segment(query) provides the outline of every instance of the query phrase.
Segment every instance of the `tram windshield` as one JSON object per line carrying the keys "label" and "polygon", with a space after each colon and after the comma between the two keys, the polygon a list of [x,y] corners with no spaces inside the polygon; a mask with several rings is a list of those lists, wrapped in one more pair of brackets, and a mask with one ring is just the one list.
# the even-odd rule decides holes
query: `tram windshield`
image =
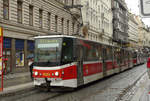
{"label": "tram windshield", "polygon": [[48,38],[46,39],[36,39],[35,44],[35,57],[34,62],[35,64],[33,65],[42,66],[55,66],[60,64],[61,53],[62,39],[63,38]]}
{"label": "tram windshield", "polygon": [[50,66],[55,66],[67,64],[72,62],[73,60],[73,39],[69,38],[42,38],[40,39],[36,39],[35,44],[35,54],[34,65],[37,66],[41,66],[45,67]]}

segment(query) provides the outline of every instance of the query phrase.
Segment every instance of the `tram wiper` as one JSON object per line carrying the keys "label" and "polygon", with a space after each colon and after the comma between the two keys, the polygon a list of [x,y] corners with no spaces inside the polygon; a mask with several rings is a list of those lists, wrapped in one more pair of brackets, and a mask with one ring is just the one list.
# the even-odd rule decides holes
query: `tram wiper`
{"label": "tram wiper", "polygon": [[51,61],[50,63],[49,59],[46,63],[48,65],[52,63]]}

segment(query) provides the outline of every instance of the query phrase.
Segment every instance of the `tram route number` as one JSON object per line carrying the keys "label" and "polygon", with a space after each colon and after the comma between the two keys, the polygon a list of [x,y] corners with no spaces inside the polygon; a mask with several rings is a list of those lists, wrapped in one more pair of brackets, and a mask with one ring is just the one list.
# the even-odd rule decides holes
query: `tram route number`
{"label": "tram route number", "polygon": [[50,76],[50,74],[48,73],[43,73],[43,76]]}

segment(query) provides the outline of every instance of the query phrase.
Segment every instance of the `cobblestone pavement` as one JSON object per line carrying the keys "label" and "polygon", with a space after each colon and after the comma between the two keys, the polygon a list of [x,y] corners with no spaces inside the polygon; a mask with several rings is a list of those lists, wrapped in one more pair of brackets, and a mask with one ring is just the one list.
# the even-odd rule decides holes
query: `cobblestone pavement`
{"label": "cobblestone pavement", "polygon": [[[121,99],[123,98],[126,99],[125,96],[130,90],[130,89],[134,87],[135,81],[137,82],[141,76],[143,76],[146,72],[146,65],[142,65],[131,69],[119,74],[97,81],[79,88],[72,92],[46,92],[35,89],[31,91],[26,92],[17,94],[12,96],[6,97],[2,97],[1,101],[122,101]],[[127,101],[129,101],[130,100],[126,100]]]}
{"label": "cobblestone pavement", "polygon": [[146,72],[143,77],[140,77],[142,78],[138,81],[137,82],[132,88],[128,90],[128,92],[118,101],[149,101],[148,95],[149,97],[148,91],[149,93],[150,78],[149,80],[148,76]]}

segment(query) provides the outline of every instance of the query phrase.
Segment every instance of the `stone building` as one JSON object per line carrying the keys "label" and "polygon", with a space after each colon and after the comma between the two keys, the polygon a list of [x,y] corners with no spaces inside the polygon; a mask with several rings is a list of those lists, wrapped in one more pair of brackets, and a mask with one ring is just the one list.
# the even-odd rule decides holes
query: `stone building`
{"label": "stone building", "polygon": [[145,45],[146,41],[146,36],[145,32],[144,28],[145,30],[145,25],[139,16],[136,16],[135,19],[138,24],[138,40],[139,48],[143,49]]}
{"label": "stone building", "polygon": [[139,32],[138,34],[138,24],[136,20],[135,19],[136,16],[133,14],[129,13],[129,20],[128,24],[129,28],[128,32],[129,38],[129,47],[131,48],[138,49],[139,45],[138,44],[139,39],[138,38],[139,34],[138,36]]}
{"label": "stone building", "polygon": [[83,28],[87,29],[85,37],[88,39],[98,41],[102,43],[109,44],[113,45],[112,44],[112,15],[111,4],[111,0],[81,0],[81,5],[83,5],[82,10],[83,27]]}
{"label": "stone building", "polygon": [[147,27],[139,16],[136,16],[135,19],[137,21],[138,25],[138,39],[139,49],[141,49],[145,51],[146,52],[150,51],[150,28],[149,30],[148,25]]}
{"label": "stone building", "polygon": [[7,71],[10,72],[14,72],[27,71],[28,69],[27,63],[27,59],[26,59],[28,55],[33,53],[34,47],[34,42],[33,37],[39,35],[45,35],[53,33],[54,34],[58,34],[58,33],[67,35],[80,34],[79,28],[81,24],[80,25],[80,20],[78,20],[80,17],[80,10],[76,8],[72,8],[72,9],[65,8],[66,5],[70,5],[76,3],[76,1],[74,0],[0,0],[0,26],[4,28],[4,49],[3,54],[5,58],[8,58],[7,65]]}
{"label": "stone building", "polygon": [[119,44],[117,45],[122,47],[126,46],[126,43],[127,45],[129,41],[128,40],[128,27],[129,29],[128,24],[129,19],[128,16],[128,9],[126,4],[124,0],[112,0],[112,4],[113,16],[113,41],[117,42]]}

